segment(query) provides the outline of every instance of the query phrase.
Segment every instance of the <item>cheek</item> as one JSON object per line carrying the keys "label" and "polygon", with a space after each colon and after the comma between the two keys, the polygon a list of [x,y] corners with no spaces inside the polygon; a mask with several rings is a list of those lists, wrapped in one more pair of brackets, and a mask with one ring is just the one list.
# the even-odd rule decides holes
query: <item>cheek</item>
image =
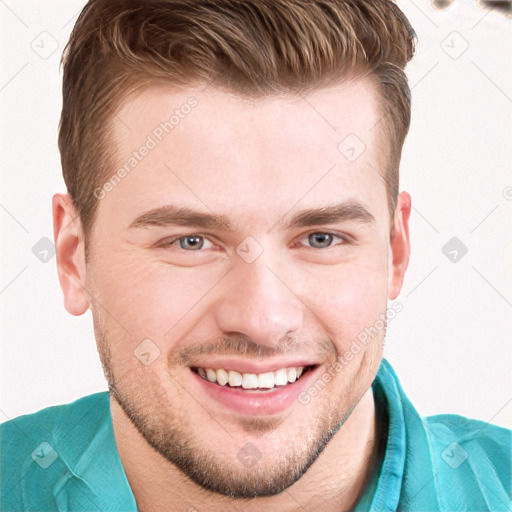
{"label": "cheek", "polygon": [[175,334],[175,327],[181,329],[193,319],[201,307],[201,301],[222,277],[222,273],[205,269],[202,273],[195,269],[177,268],[154,259],[135,253],[127,253],[118,257],[110,263],[96,264],[94,283],[95,294],[104,310],[108,313],[108,323],[115,324],[114,328],[123,330],[137,340],[148,338],[153,339],[163,348],[164,340]]}
{"label": "cheek", "polygon": [[361,262],[346,266],[330,273],[329,279],[324,279],[325,285],[321,289],[315,288],[313,284],[316,280],[312,278],[312,288],[306,295],[310,297],[309,301],[305,301],[317,317],[316,322],[320,321],[329,327],[335,337],[338,353],[343,352],[359,335],[378,321],[382,322],[382,313],[385,313],[387,305],[387,275],[385,262],[374,258],[372,262]]}

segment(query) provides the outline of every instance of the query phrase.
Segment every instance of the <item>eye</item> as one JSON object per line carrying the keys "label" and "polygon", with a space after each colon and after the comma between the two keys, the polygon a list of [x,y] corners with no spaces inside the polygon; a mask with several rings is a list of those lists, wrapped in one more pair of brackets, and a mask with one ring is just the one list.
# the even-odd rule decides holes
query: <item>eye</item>
{"label": "eye", "polygon": [[333,245],[338,245],[347,243],[350,241],[345,237],[333,233],[323,232],[315,232],[311,233],[305,237],[312,248],[318,249],[322,249],[331,247],[336,239],[342,241]]}
{"label": "eye", "polygon": [[204,248],[207,249],[214,245],[202,235],[193,234],[191,235],[187,235],[176,238],[165,243],[165,247],[177,247],[182,250],[191,252],[195,252],[199,251]]}

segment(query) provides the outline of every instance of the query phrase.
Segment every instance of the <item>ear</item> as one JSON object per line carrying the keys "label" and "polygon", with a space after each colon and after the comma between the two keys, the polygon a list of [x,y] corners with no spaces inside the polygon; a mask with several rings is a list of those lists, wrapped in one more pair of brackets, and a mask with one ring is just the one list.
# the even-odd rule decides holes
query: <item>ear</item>
{"label": "ear", "polygon": [[64,297],[64,306],[71,315],[81,315],[87,311],[90,303],[88,294],[85,289],[86,275],[85,246],[80,219],[73,205],[71,197],[67,194],[54,194],[52,203],[54,239],[55,245],[58,276],[60,284]]}
{"label": "ear", "polygon": [[406,270],[408,266],[410,255],[409,220],[411,209],[411,196],[406,192],[401,192],[398,197],[395,209],[394,223],[390,238],[388,265],[388,295],[389,299],[393,300],[397,298],[401,290]]}

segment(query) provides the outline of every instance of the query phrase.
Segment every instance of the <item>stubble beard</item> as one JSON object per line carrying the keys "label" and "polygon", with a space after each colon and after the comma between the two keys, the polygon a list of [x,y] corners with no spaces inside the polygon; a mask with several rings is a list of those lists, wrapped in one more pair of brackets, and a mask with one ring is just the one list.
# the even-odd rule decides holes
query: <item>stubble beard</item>
{"label": "stubble beard", "polygon": [[[318,420],[315,426],[304,429],[294,442],[290,441],[279,458],[271,461],[259,460],[253,465],[246,466],[239,460],[208,447],[203,439],[190,427],[190,423],[172,415],[172,410],[154,389],[141,389],[140,383],[128,381],[133,372],[121,376],[115,366],[106,333],[106,327],[94,317],[94,326],[100,359],[110,392],[133,425],[152,448],[196,484],[207,491],[238,499],[276,496],[299,480],[317,459],[334,435],[349,417],[355,405],[348,412],[338,401],[324,400],[316,415]],[[276,422],[256,417],[254,421],[246,420],[241,424],[246,432],[259,433],[262,437],[271,434]],[[303,409],[295,412],[303,414]],[[217,426],[212,417],[212,425]],[[297,403],[296,407],[304,407]]]}

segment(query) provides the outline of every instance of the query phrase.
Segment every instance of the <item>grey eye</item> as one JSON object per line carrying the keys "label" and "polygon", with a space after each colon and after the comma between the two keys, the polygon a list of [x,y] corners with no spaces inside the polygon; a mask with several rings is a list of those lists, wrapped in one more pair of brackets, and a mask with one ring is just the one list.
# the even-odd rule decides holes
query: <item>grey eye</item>
{"label": "grey eye", "polygon": [[333,235],[326,233],[313,233],[309,235],[308,239],[311,246],[317,248],[323,248],[328,247],[332,244],[333,240]]}
{"label": "grey eye", "polygon": [[179,238],[179,245],[181,249],[188,250],[197,250],[202,248],[204,244],[204,240],[203,237],[195,235],[191,235],[187,236]]}

